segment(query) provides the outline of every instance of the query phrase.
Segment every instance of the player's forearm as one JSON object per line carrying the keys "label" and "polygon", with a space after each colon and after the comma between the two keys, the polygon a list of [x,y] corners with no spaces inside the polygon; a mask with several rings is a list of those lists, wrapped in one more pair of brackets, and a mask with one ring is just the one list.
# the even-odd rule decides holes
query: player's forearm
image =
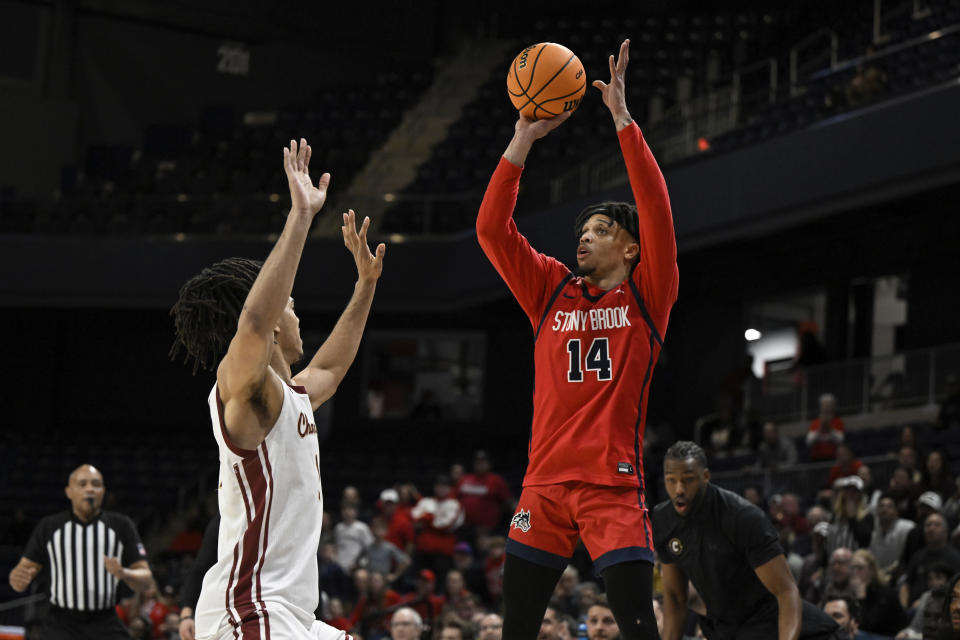
{"label": "player's forearm", "polygon": [[268,335],[273,331],[289,300],[298,266],[313,217],[308,213],[291,210],[279,239],[261,269],[246,299],[239,321],[240,326],[248,328],[259,335]]}
{"label": "player's forearm", "polygon": [[786,590],[777,596],[779,612],[778,616],[779,640],[798,640],[801,627],[801,615],[802,607],[799,593],[796,588]]}
{"label": "player's forearm", "polygon": [[663,609],[663,630],[661,634],[661,640],[682,640],[683,630],[686,617],[686,603],[670,597],[668,594],[664,597]]}
{"label": "player's forearm", "polygon": [[629,112],[624,104],[616,108],[611,110],[611,115],[618,133],[634,122]]}
{"label": "player's forearm", "polygon": [[336,378],[338,383],[343,378],[356,356],[372,304],[376,287],[376,280],[358,280],[355,286],[353,295],[329,336],[311,360],[309,367],[330,371]]}
{"label": "player's forearm", "polygon": [[138,568],[122,568],[122,575],[118,578],[128,585],[131,589],[137,593],[144,591],[150,587],[152,580],[152,574],[150,569],[145,567]]}
{"label": "player's forearm", "polygon": [[535,139],[531,134],[521,131],[517,131],[511,140],[503,155],[511,163],[519,167],[523,166]]}

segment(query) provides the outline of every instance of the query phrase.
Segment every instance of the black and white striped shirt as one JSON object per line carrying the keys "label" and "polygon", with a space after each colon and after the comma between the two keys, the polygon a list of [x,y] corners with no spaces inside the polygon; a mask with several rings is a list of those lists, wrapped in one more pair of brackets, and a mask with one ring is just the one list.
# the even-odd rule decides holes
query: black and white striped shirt
{"label": "black and white striped shirt", "polygon": [[146,560],[146,553],[132,520],[127,516],[110,512],[102,512],[90,522],[84,523],[69,511],[43,518],[34,531],[24,553],[27,559],[50,568],[50,602],[57,607],[77,611],[98,611],[112,608],[116,605],[118,580],[105,570],[104,555],[119,558],[122,566],[127,567],[140,560]]}

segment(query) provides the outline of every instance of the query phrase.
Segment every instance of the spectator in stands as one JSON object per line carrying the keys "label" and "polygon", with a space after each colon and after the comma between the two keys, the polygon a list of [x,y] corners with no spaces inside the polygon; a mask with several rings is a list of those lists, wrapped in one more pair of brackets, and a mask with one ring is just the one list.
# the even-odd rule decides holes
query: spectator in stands
{"label": "spectator in stands", "polygon": [[377,504],[380,513],[380,517],[387,525],[387,532],[383,538],[408,555],[412,554],[414,549],[415,531],[409,508],[400,508],[399,501],[400,497],[398,491],[392,488],[382,490]]}
{"label": "spectator in stands", "polygon": [[764,501],[762,491],[759,487],[751,485],[744,488],[743,492],[743,496],[747,501],[756,506],[766,513],[767,510],[767,506]]}
{"label": "spectator in stands", "polygon": [[936,622],[937,630],[936,640],[960,640],[960,572],[952,577],[947,586],[940,614]]}
{"label": "spectator in stands", "polygon": [[905,626],[908,620],[899,602],[896,590],[889,582],[889,576],[880,570],[872,553],[864,549],[854,552],[851,563],[851,587],[860,607],[859,628],[867,632],[885,636],[892,636]]}
{"label": "spectator in stands", "polygon": [[859,630],[860,610],[857,601],[847,593],[832,593],[827,596],[822,609],[839,624],[841,632],[846,632],[848,638],[852,640],[885,640],[887,639]]}
{"label": "spectator in stands", "polygon": [[421,569],[417,575],[414,592],[406,595],[402,601],[417,612],[422,620],[429,624],[434,620],[438,620],[442,612],[444,601],[443,597],[435,593],[436,575],[430,569]]}
{"label": "spectator in stands", "polygon": [[362,560],[362,564],[371,571],[380,572],[384,575],[388,584],[392,584],[404,573],[411,563],[411,558],[393,544],[385,539],[387,527],[383,520],[379,518],[375,518],[372,524],[371,531],[375,540],[365,549]]}
{"label": "spectator in stands", "polygon": [[403,607],[396,611],[391,619],[390,628],[390,634],[391,640],[420,640],[423,629],[423,620],[420,614],[415,610],[409,607]]}
{"label": "spectator in stands", "polygon": [[448,476],[439,476],[435,481],[434,496],[422,498],[411,513],[419,529],[416,541],[417,565],[434,571],[442,581],[452,564],[453,551],[457,541],[455,531],[463,524],[464,516],[461,505],[452,495],[452,484]]}
{"label": "spectator in stands", "polygon": [[601,594],[599,586],[595,582],[589,581],[584,581],[578,585],[577,592],[577,600],[578,612],[575,617],[580,623],[585,623],[586,616],[589,609],[598,599]]}
{"label": "spectator in stands", "polygon": [[478,640],[502,640],[502,636],[503,622],[502,617],[495,613],[490,613],[483,616],[479,622],[476,636]]}
{"label": "spectator in stands", "polygon": [[449,475],[454,487],[458,487],[465,474],[465,468],[463,464],[457,462],[450,465]]}
{"label": "spectator in stands", "polygon": [[457,618],[447,618],[444,622],[440,635],[440,640],[472,640],[472,635],[467,624]]}
{"label": "spectator in stands", "polygon": [[356,622],[346,617],[343,602],[339,597],[329,598],[328,613],[324,618],[324,622],[335,628],[348,632],[354,627]]}
{"label": "spectator in stands", "polygon": [[[931,492],[925,492],[917,499],[915,513],[915,522],[920,523],[924,523],[929,515],[933,513],[940,513],[942,508],[942,501],[937,493]],[[925,533],[923,527],[918,526],[909,532],[904,546],[904,550],[901,556],[901,567],[905,568],[913,554],[925,545]]]}
{"label": "spectator in stands", "polygon": [[605,595],[601,594],[594,605],[589,608],[586,619],[588,640],[618,640],[620,635],[619,628],[611,610]]}
{"label": "spectator in stands", "polygon": [[795,465],[797,461],[797,450],[791,439],[781,435],[777,426],[774,422],[767,422],[763,424],[762,439],[757,449],[758,467],[775,470]]}
{"label": "spectator in stands", "polygon": [[947,524],[943,516],[938,513],[931,513],[923,523],[923,528],[926,545],[914,553],[907,565],[905,579],[900,588],[900,599],[902,606],[906,609],[914,609],[921,595],[927,588],[927,572],[930,567],[939,564],[947,565],[953,573],[960,572],[960,552],[948,545]]}
{"label": "spectator in stands", "polygon": [[560,622],[559,617],[561,615],[551,604],[545,610],[538,635],[536,640],[559,640],[559,626]]}
{"label": "spectator in stands", "polygon": [[342,508],[342,520],[334,528],[334,537],[336,548],[336,562],[346,571],[350,571],[356,566],[358,561],[368,548],[375,540],[374,536],[367,524],[357,519],[358,513],[356,507],[351,505]]}
{"label": "spectator in stands", "polygon": [[813,602],[818,601],[821,586],[824,580],[829,554],[826,553],[826,541],[829,530],[829,522],[821,521],[813,526],[810,539],[812,551],[803,558],[800,575],[797,581],[800,592],[807,599]]}
{"label": "spectator in stands", "polygon": [[350,593],[352,588],[350,578],[336,560],[336,548],[332,541],[320,544],[319,561],[319,576],[320,590],[332,598],[346,598]]}
{"label": "spectator in stands", "polygon": [[844,423],[842,419],[836,416],[836,398],[832,394],[826,393],[819,398],[819,416],[811,422],[806,438],[806,443],[810,451],[810,459],[815,461],[822,460],[832,460],[836,458],[837,446],[844,441]]}
{"label": "spectator in stands", "polygon": [[454,605],[461,600],[471,594],[466,587],[464,576],[457,569],[452,569],[447,572],[445,580],[444,597],[444,605]]}
{"label": "spectator in stands", "polygon": [[503,477],[491,471],[491,463],[486,452],[479,449],[473,456],[473,472],[463,476],[456,488],[464,512],[466,524],[476,528],[479,533],[489,532],[499,526],[505,513],[513,511],[513,501],[511,493]]}
{"label": "spectator in stands", "polygon": [[577,636],[577,629],[578,625],[576,620],[571,616],[567,614],[560,614],[559,617],[558,634],[559,640],[574,640]]}
{"label": "spectator in stands", "polygon": [[878,98],[883,92],[886,82],[886,76],[876,61],[870,59],[874,54],[873,47],[867,47],[865,55],[857,65],[855,74],[847,87],[846,94],[848,104],[853,107],[869,104]]}
{"label": "spectator in stands", "polygon": [[916,446],[906,445],[902,445],[898,451],[898,465],[908,470],[910,474],[912,482],[919,487],[922,483],[923,477],[919,467],[919,458]]}
{"label": "spectator in stands", "polygon": [[483,566],[474,559],[472,546],[466,542],[459,542],[454,546],[453,567],[462,574],[467,590],[479,596],[485,601],[489,599],[485,573]]}
{"label": "spectator in stands", "polygon": [[576,588],[579,582],[579,571],[572,565],[568,565],[564,570],[555,588],[551,600],[557,609],[566,614],[574,616],[578,614]]}
{"label": "spectator in stands", "polygon": [[836,480],[852,476],[859,476],[858,472],[863,463],[856,458],[848,445],[840,443],[837,447],[836,460],[835,464],[831,467],[828,478],[828,486],[833,486]]}
{"label": "spectator in stands", "polygon": [[927,570],[927,589],[920,598],[914,614],[909,625],[895,635],[896,640],[920,640],[925,636],[932,637],[936,630],[928,627],[926,635],[924,631],[925,619],[929,617],[929,609],[932,599],[938,610],[942,607],[943,593],[951,575],[950,568],[943,565],[934,565]]}
{"label": "spectator in stands", "polygon": [[950,495],[943,504],[942,512],[950,524],[957,523],[960,519],[960,476],[955,478],[954,487]]}
{"label": "spectator in stands", "polygon": [[503,589],[503,568],[505,561],[505,550],[506,538],[502,536],[494,536],[489,539],[487,555],[484,565],[484,569],[489,597],[492,603],[496,603],[500,601]]}
{"label": "spectator in stands", "polygon": [[956,433],[960,433],[960,378],[955,374],[949,374],[946,380],[946,394],[938,412],[938,417],[935,425],[937,430],[945,430],[950,429]]}
{"label": "spectator in stands", "polygon": [[861,464],[856,473],[863,481],[864,485],[864,494],[866,498],[868,510],[872,513],[876,514],[877,505],[883,493],[880,489],[875,486],[873,481],[872,472],[869,466],[865,464]]}
{"label": "spectator in stands", "polygon": [[890,573],[900,570],[899,563],[903,553],[909,533],[917,525],[912,521],[899,517],[896,499],[891,494],[885,494],[879,500],[876,511],[876,525],[872,532],[869,548],[881,570]]}
{"label": "spectator in stands", "polygon": [[913,481],[911,471],[903,467],[897,467],[891,476],[888,490],[888,494],[892,496],[896,502],[898,513],[904,516],[911,516],[915,511],[915,502],[919,496],[918,488]]}
{"label": "spectator in stands", "polygon": [[950,472],[948,459],[942,449],[933,449],[927,453],[922,471],[921,488],[925,491],[931,491],[935,492],[945,499],[953,494],[956,485],[953,476]]}
{"label": "spectator in stands", "polygon": [[805,595],[805,599],[814,603],[821,603],[826,595],[830,593],[852,593],[850,582],[851,572],[852,553],[849,549],[841,547],[835,550],[830,556],[829,569],[826,575],[821,574],[820,579],[811,581],[811,585]]}
{"label": "spectator in stands", "polygon": [[356,605],[354,613],[355,618],[362,621],[362,629],[363,637],[372,639],[387,636],[389,628],[390,615],[383,612],[388,609],[400,603],[403,598],[387,584],[384,574],[378,571],[370,571],[369,576],[369,587],[367,592]]}
{"label": "spectator in stands", "polygon": [[834,502],[834,521],[830,526],[830,532],[828,536],[827,547],[828,553],[842,547],[852,550],[869,547],[874,523],[874,519],[866,508],[866,502],[863,492],[863,480],[858,476],[854,475],[839,479],[833,484]]}

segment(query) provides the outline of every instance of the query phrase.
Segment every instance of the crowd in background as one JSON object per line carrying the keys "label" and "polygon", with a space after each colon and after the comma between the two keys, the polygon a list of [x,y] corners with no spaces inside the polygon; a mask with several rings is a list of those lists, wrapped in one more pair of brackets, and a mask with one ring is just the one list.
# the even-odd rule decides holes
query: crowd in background
{"label": "crowd in background", "polygon": [[[753,465],[774,470],[790,468],[803,461],[833,461],[821,484],[805,492],[787,491],[765,495],[760,487],[748,487],[742,494],[767,514],[776,527],[802,597],[825,608],[857,638],[928,638],[942,621],[960,566],[960,488],[945,450],[919,443],[913,428],[903,428],[892,475],[884,487],[875,485],[870,469],[845,442],[844,421],[834,413],[834,400],[827,394],[804,439],[785,438],[773,422],[763,425]],[[477,451],[470,471],[454,463],[447,474],[437,477],[428,496],[407,482],[384,488],[368,504],[355,487],[348,486],[326,512],[318,558],[322,600],[316,616],[362,640],[410,640],[427,634],[435,640],[500,640],[503,552],[516,500],[505,479],[493,470],[487,452]],[[616,638],[616,624],[605,603],[601,581],[593,573],[586,552],[581,547],[559,581],[538,640],[566,640],[576,637],[604,640]],[[154,562],[154,573],[162,585],[123,600],[117,610],[133,638],[178,639],[178,593],[203,535],[190,529],[175,540],[163,563]],[[949,420],[919,433],[955,430]],[[695,616],[690,616],[689,637],[698,637]],[[655,571],[655,588],[659,587],[659,566]]]}

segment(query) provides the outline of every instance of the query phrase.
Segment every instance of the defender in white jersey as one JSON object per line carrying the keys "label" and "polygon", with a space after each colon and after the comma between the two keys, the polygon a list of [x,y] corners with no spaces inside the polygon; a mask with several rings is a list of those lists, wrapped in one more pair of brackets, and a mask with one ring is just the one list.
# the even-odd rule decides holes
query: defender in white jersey
{"label": "defender in white jersey", "polygon": [[210,367],[219,360],[217,380],[209,396],[210,414],[220,456],[219,493],[220,524],[217,562],[205,575],[192,629],[187,615],[185,640],[232,639],[344,639],[345,633],[313,619],[319,599],[317,556],[323,510],[318,441],[312,412],[333,394],[356,355],[382,266],[384,244],[372,254],[366,240],[369,218],[357,232],[353,210],[343,216],[343,241],[354,257],[359,272],[353,296],[330,335],[305,368],[294,376],[290,367],[304,355],[299,324],[290,295],[299,260],[313,218],[324,204],[330,176],[324,173],[315,187],[309,177],[310,148],[303,139],[284,150],[284,164],[293,204],[282,233],[264,265],[235,257],[215,264],[185,284],[173,312],[178,330],[174,354],[182,347],[198,366]]}

